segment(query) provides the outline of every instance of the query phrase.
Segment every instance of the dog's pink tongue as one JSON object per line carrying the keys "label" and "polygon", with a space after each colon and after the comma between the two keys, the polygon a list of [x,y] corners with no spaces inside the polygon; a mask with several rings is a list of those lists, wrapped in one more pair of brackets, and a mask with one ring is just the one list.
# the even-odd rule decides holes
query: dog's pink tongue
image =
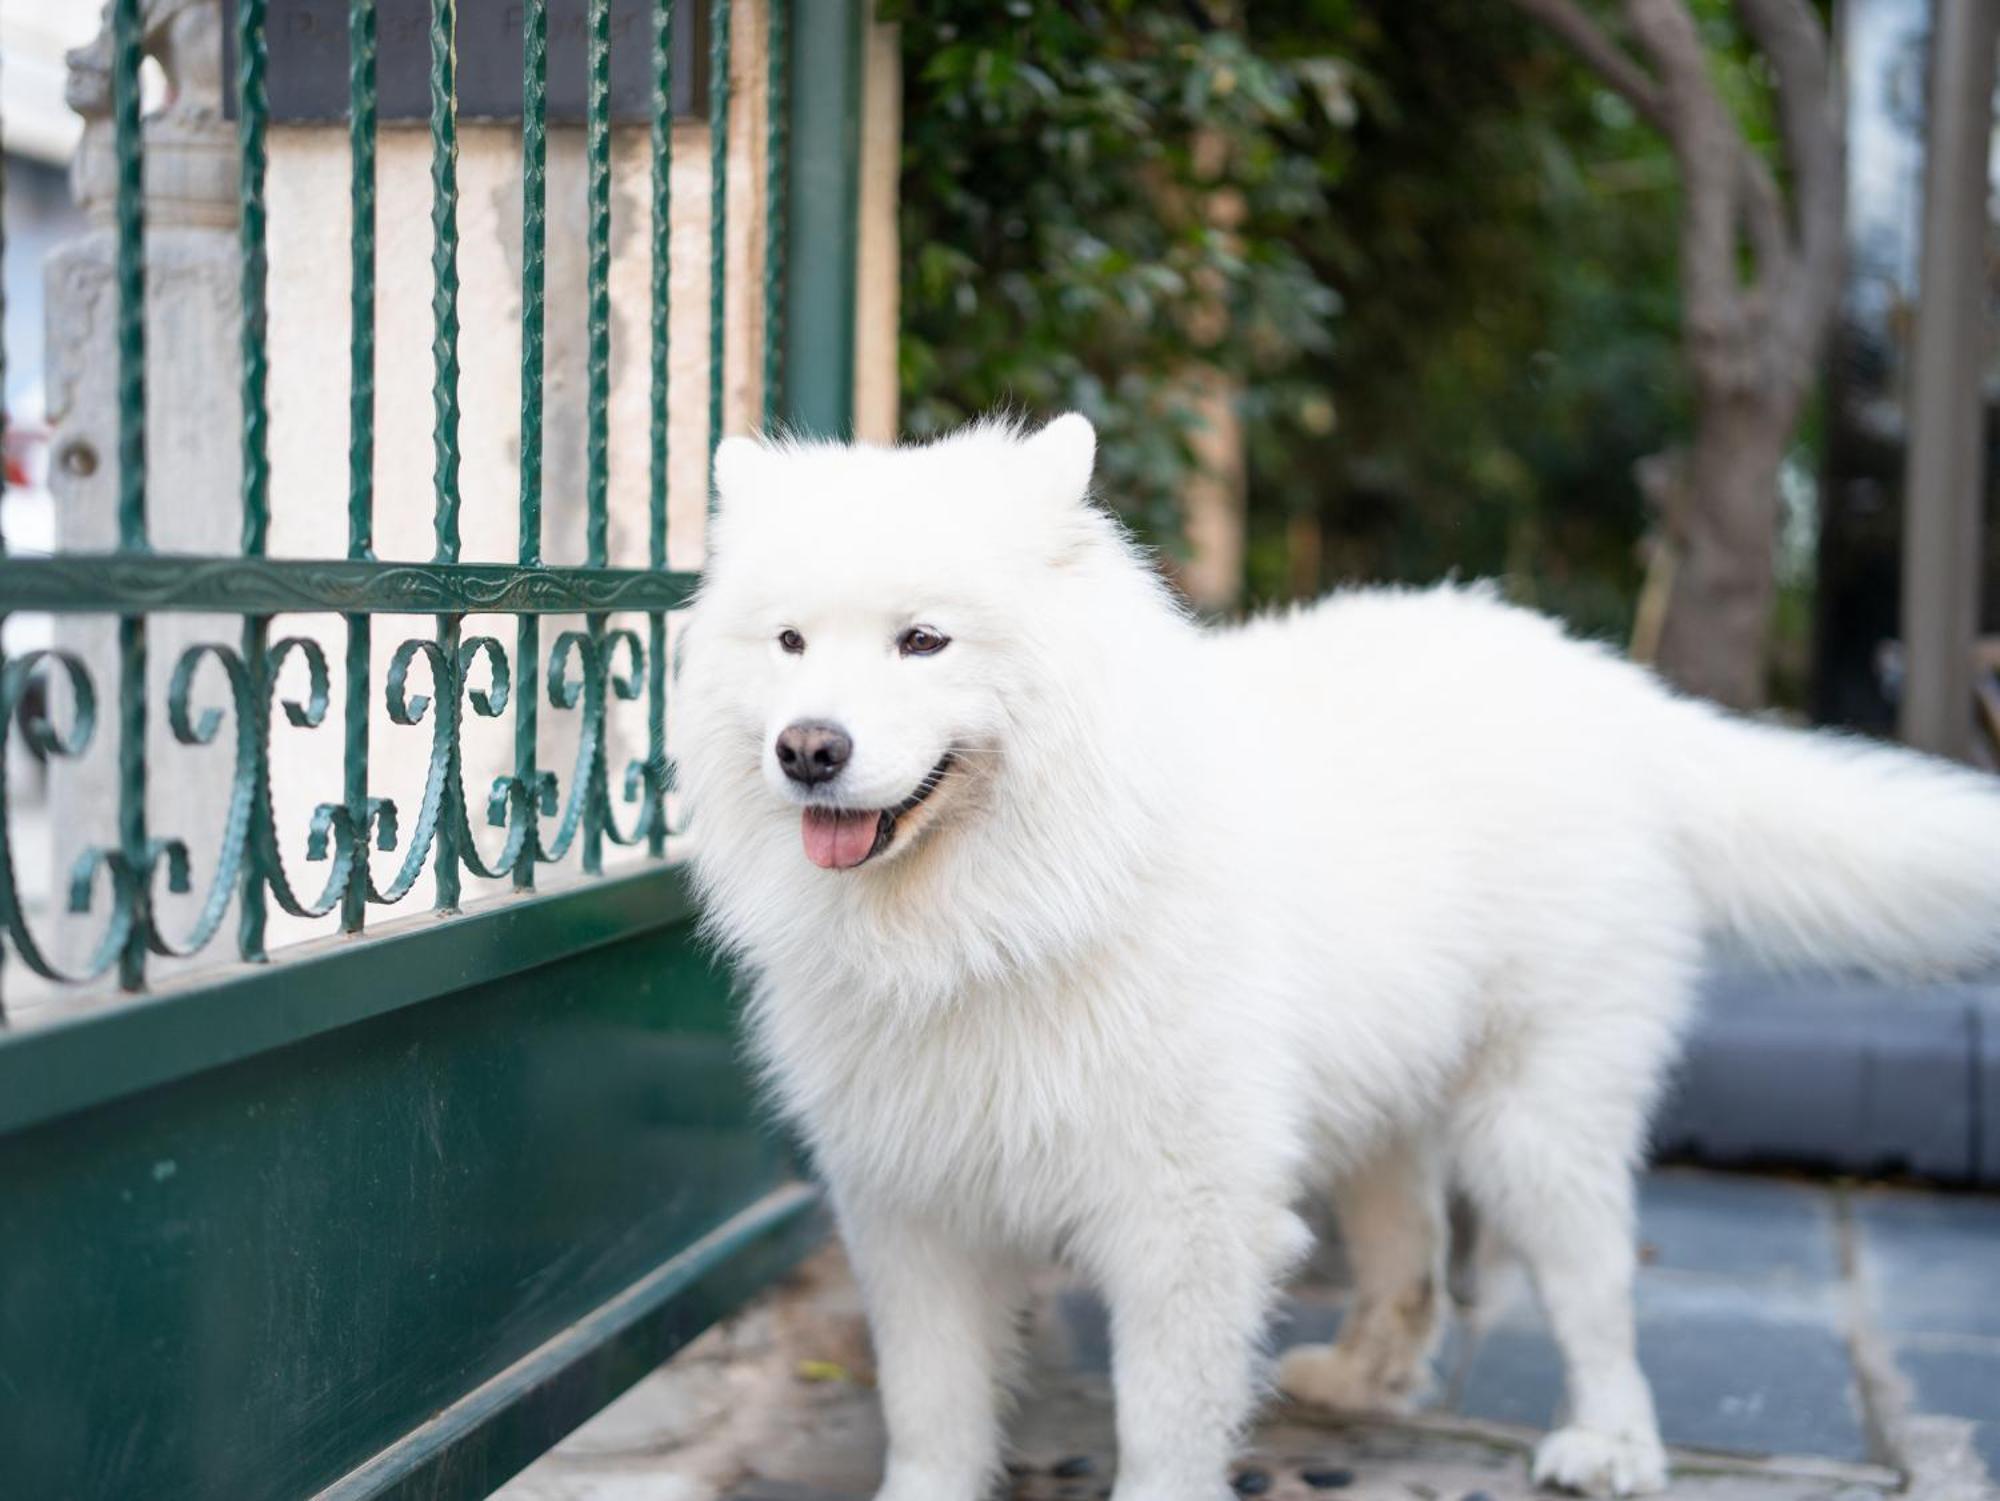
{"label": "dog's pink tongue", "polygon": [[816,866],[828,869],[844,869],[859,865],[869,854],[876,840],[880,813],[871,811],[851,812],[818,808],[805,809],[802,818],[802,837],[805,853]]}

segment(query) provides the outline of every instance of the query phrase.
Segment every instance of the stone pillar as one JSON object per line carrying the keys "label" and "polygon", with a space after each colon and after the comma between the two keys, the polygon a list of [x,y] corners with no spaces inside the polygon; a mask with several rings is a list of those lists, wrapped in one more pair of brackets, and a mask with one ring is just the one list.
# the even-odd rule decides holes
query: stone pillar
{"label": "stone pillar", "polygon": [[[144,121],[148,366],[148,517],[155,550],[211,553],[236,551],[240,537],[237,179],[233,126],[222,117],[218,0],[149,0],[144,9],[145,50],[165,74],[167,105]],[[110,116],[109,28],[69,57],[68,101],[87,122],[72,168],[73,191],[89,222],[86,233],[54,250],[47,261],[47,408],[58,549],[97,553],[116,547],[117,427],[115,164]],[[182,928],[213,864],[230,785],[229,747],[183,748],[167,733],[167,684],[181,651],[198,640],[236,640],[234,619],[162,615],[149,621],[148,754],[154,782],[149,810],[156,833],[186,838],[194,861],[195,896],[160,895],[168,931]],[[103,913],[72,919],[62,911],[71,865],[87,845],[115,843],[117,662],[113,620],[69,615],[57,621],[55,642],[87,662],[100,699],[98,737],[84,760],[52,762],[50,784],[55,912],[42,919],[56,953],[75,963],[102,925]],[[221,682],[204,679],[201,702],[227,703]]]}

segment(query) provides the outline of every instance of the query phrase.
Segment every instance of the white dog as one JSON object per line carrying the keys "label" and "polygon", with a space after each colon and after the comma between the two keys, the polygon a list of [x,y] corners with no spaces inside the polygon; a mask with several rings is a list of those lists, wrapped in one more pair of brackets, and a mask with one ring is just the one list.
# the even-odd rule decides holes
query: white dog
{"label": "white dog", "polygon": [[1346,1408],[1393,1409],[1415,1393],[1439,1316],[1444,1192],[1455,1183],[1530,1269],[1567,1365],[1569,1419],[1535,1454],[1538,1480],[1617,1495],[1660,1488],[1666,1471],[1648,1388],[1633,1355],[1633,1171],[1709,934],[1768,959],[1908,971],[2000,959],[2000,794],[1973,774],[1893,751],[1762,727],[1671,696],[1649,675],[1478,588],[1353,593],[1231,630],[1199,629],[1109,517],[1088,502],[1093,429],[1070,415],[1029,436],[989,423],[915,449],[725,442],[708,572],[688,621],[679,680],[679,765],[709,926],[751,980],[753,1038],[778,1100],[811,1142],[869,1304],[891,1448],[880,1501],[975,1501],[1000,1459],[998,1412],[1029,1268],[1054,1255],[1093,1278],[1111,1308],[1119,1462],[1114,1501],[1219,1501],[1234,1439],[1256,1396],[1260,1333],[1276,1289],[1308,1240],[1294,1203],[1332,1184],[1357,1283],[1338,1344],[1292,1351],[1278,1379],[1296,1397]]}

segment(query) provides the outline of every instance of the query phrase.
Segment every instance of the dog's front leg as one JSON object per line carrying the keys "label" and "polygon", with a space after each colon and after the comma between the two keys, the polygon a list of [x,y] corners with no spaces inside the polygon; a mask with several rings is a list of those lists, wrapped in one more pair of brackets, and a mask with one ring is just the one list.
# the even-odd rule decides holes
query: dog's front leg
{"label": "dog's front leg", "polygon": [[843,1205],[841,1228],[867,1305],[889,1444],[884,1483],[875,1501],[980,1501],[999,1469],[998,1403],[1000,1387],[1016,1351],[1018,1315],[1025,1296],[1025,1269],[1010,1253],[974,1247],[930,1224],[891,1210]]}
{"label": "dog's front leg", "polygon": [[1229,1496],[1227,1472],[1232,1446],[1252,1406],[1256,1349],[1276,1274],[1295,1254],[1304,1229],[1281,1206],[1264,1213],[1216,1194],[1176,1200],[1167,1195],[1137,1207],[1092,1253],[1110,1306],[1119,1457],[1113,1501],[1222,1501]]}

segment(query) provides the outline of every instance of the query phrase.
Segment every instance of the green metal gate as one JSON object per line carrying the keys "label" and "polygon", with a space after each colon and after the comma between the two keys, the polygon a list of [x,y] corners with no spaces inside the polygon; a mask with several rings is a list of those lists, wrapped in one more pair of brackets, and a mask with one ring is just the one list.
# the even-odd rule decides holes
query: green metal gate
{"label": "green metal gate", "polygon": [[[115,682],[59,647],[0,663],[0,724],[42,757],[116,760],[116,839],[77,862],[69,899],[102,933],[87,964],[65,972],[37,941],[25,911],[0,780],[0,909],[7,969],[118,995],[0,1029],[0,1493],[12,1498],[483,1495],[788,1263],[822,1231],[816,1196],[760,1121],[735,1049],[728,982],[695,943],[682,874],[667,861],[667,619],[694,581],[667,568],[668,242],[672,0],[651,0],[650,567],[607,566],[611,0],[588,0],[587,559],[577,568],[548,564],[540,543],[549,0],[523,0],[521,556],[514,567],[460,561],[455,0],[430,0],[429,59],[433,247],[434,555],[426,564],[373,558],[377,24],[375,0],[348,0],[353,275],[346,558],[270,557],[266,310],[267,0],[236,0],[233,38],[241,179],[242,555],[166,556],[149,547],[147,464],[140,0],[114,0],[113,121],[117,158],[118,549],[107,554],[0,558],[0,608],[116,619]],[[861,0],[772,1],[764,416],[810,432],[845,429],[850,412]],[[312,815],[309,884],[285,867],[271,784],[271,725],[275,715],[343,737],[343,778]],[[147,774],[147,719],[162,712],[176,741],[234,748],[226,827],[188,831]],[[730,3],[709,0],[714,176],[709,447],[721,424]],[[370,791],[370,705],[381,692],[393,722],[431,730],[422,802],[400,809]],[[490,857],[474,842],[460,738],[466,712],[513,721],[515,765],[480,801],[505,843]],[[175,663],[165,705],[147,702],[148,620],[168,611],[238,616],[240,637],[191,647]],[[148,991],[154,959],[224,944],[230,913],[239,962],[196,984]],[[272,904],[291,914],[337,914],[345,937],[267,956],[264,921]],[[192,840],[220,850],[191,931],[171,931],[156,896],[189,883]],[[645,704],[648,745],[628,768],[608,765],[606,715],[613,700]],[[538,765],[538,715],[579,716],[575,764]],[[431,872],[443,920],[369,926]],[[281,623],[301,611],[345,619],[344,663]],[[516,896],[459,913],[463,873],[510,877]],[[371,636],[405,630],[385,682],[371,682]],[[471,612],[513,616],[513,641],[464,631]],[[537,869],[567,858],[585,879],[537,894]],[[607,846],[643,848],[637,870],[603,875]],[[544,617],[567,612],[586,623],[544,639]],[[226,685],[220,704],[198,705],[198,676]],[[287,698],[278,677],[289,662],[308,690]],[[611,611],[644,615],[644,631],[612,626]],[[340,723],[330,711],[334,671],[345,676]],[[394,855],[378,882],[368,846]]]}

